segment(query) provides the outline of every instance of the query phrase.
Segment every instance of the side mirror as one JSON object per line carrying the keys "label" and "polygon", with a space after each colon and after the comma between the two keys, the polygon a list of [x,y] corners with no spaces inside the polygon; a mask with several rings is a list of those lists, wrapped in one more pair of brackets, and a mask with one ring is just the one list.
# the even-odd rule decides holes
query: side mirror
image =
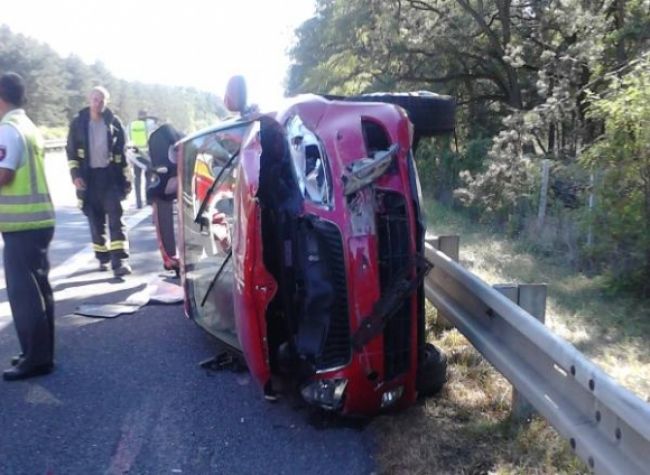
{"label": "side mirror", "polygon": [[224,100],[224,104],[227,109],[232,112],[238,112],[242,113],[246,109],[247,93],[246,83],[243,76],[238,75],[230,78],[227,85]]}

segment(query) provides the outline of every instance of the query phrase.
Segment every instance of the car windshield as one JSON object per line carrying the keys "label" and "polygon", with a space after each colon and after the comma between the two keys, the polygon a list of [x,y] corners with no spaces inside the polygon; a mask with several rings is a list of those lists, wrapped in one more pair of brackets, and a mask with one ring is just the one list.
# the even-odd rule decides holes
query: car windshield
{"label": "car windshield", "polygon": [[330,204],[330,187],[329,180],[326,170],[325,154],[317,136],[307,128],[300,117],[296,115],[287,122],[286,126],[293,165],[301,192],[305,198],[317,204]]}

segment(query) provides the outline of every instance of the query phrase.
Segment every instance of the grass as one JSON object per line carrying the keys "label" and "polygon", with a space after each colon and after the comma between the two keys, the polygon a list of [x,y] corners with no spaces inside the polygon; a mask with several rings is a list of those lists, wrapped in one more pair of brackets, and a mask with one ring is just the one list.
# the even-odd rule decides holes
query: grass
{"label": "grass", "polygon": [[[439,396],[424,401],[406,412],[378,417],[373,424],[379,433],[380,447],[378,459],[383,474],[559,474],[590,473],[587,467],[574,456],[570,447],[543,419],[535,418],[528,424],[520,425],[510,420],[511,385],[486,362],[458,331],[432,328],[429,339],[447,352],[449,364],[447,384]],[[648,303],[621,296],[608,295],[601,279],[586,277],[563,265],[561,256],[540,256],[531,251],[533,246],[507,239],[491,229],[475,224],[465,216],[434,203],[428,203],[429,232],[436,235],[457,234],[461,236],[460,263],[491,285],[499,283],[546,283],[548,287],[546,324],[554,332],[570,342],[617,381],[645,400],[650,400],[650,348],[644,343],[650,336],[650,313]],[[435,309],[428,305],[428,320],[435,320]]]}
{"label": "grass", "polygon": [[49,139],[55,139],[66,138],[68,130],[66,126],[50,127],[45,126],[41,126],[39,129],[44,139],[48,140]]}
{"label": "grass", "polygon": [[546,325],[555,333],[570,342],[617,381],[645,400],[650,401],[650,347],[646,344],[650,334],[650,307],[649,302],[621,295],[611,295],[601,277],[588,277],[563,265],[563,255],[539,256],[530,250],[532,246],[505,238],[499,233],[473,223],[464,215],[448,209],[434,202],[430,202],[428,207],[429,217],[429,232],[436,235],[457,234],[461,235],[460,254],[460,263],[491,285],[499,283],[546,283],[548,287]]}

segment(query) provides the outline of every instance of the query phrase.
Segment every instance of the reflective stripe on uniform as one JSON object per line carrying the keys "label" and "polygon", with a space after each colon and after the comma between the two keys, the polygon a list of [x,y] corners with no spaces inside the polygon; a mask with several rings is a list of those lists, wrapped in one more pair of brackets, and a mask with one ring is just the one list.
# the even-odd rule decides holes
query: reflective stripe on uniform
{"label": "reflective stripe on uniform", "polygon": [[16,205],[21,204],[31,204],[42,203],[50,199],[49,193],[37,193],[30,195],[0,195],[0,204]]}
{"label": "reflective stripe on uniform", "polygon": [[108,252],[108,248],[104,245],[101,245],[93,244],[93,250],[96,252]]}
{"label": "reflective stripe on uniform", "polygon": [[125,241],[122,240],[118,241],[112,241],[109,246],[110,251],[119,250],[128,250],[129,246],[128,241]]}
{"label": "reflective stripe on uniform", "polygon": [[38,222],[49,221],[52,219],[53,215],[52,211],[48,210],[39,211],[28,213],[4,213],[0,212],[0,221],[8,223],[23,223]]}

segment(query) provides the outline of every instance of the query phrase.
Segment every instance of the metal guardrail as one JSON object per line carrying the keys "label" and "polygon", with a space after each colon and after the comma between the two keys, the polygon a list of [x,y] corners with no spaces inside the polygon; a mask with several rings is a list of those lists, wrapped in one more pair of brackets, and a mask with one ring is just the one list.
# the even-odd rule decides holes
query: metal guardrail
{"label": "metal guardrail", "polygon": [[570,344],[553,334],[541,323],[506,297],[455,262],[451,258],[427,244],[426,257],[435,265],[425,280],[425,292],[427,297],[497,370],[502,373],[551,425],[564,437],[569,440],[574,452],[598,474],[650,474],[650,405],[616,383]]}
{"label": "metal guardrail", "polygon": [[67,139],[48,139],[50,140],[45,140],[44,144],[44,148],[46,152],[64,149],[66,146]]}

